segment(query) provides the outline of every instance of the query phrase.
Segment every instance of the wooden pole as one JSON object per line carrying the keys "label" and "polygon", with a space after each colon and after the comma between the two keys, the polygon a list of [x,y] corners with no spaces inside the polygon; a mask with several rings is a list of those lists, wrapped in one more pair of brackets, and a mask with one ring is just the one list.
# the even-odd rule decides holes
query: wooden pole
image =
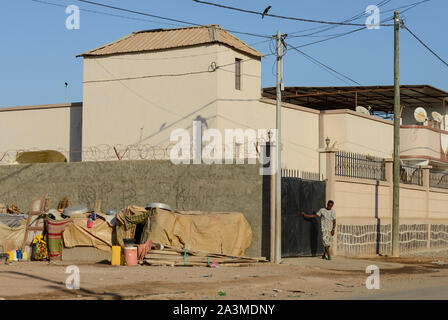
{"label": "wooden pole", "polygon": [[275,235],[276,239],[275,244],[275,263],[281,263],[281,191],[281,123],[281,112],[282,96],[283,68],[283,50],[282,35],[279,30],[276,37],[277,43],[277,77],[276,85],[277,83],[276,96],[276,127],[277,131],[276,156],[276,191],[275,196],[276,212]]}

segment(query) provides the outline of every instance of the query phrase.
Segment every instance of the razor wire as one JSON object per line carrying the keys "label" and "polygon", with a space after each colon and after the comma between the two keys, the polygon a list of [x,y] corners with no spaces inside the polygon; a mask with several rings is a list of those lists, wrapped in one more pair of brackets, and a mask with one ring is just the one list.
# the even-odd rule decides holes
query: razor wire
{"label": "razor wire", "polygon": [[[26,152],[41,152],[56,151],[63,155],[68,162],[103,161],[138,160],[170,160],[173,155],[173,148],[180,145],[178,143],[170,142],[168,143],[155,145],[149,144],[134,144],[130,145],[120,144],[102,144],[81,148],[74,147],[69,149],[58,147],[33,147],[13,149],[8,149],[4,151],[0,151],[0,165],[18,164],[18,156]],[[263,156],[262,146],[266,145],[266,141],[262,139],[256,140],[246,140],[241,143],[235,142],[216,144],[208,142],[202,142],[201,155],[206,148],[211,148],[211,157],[202,159],[220,160],[227,161],[229,157],[237,161],[240,159],[252,159],[259,158]],[[193,161],[194,155],[193,145],[191,142],[188,146],[189,159]]]}

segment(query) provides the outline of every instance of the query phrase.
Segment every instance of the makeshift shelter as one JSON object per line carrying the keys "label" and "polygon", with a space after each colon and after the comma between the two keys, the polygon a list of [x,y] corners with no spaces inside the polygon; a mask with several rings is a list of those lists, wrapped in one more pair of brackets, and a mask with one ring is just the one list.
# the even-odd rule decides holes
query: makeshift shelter
{"label": "makeshift shelter", "polygon": [[84,215],[82,216],[76,216],[72,217],[72,222],[67,225],[63,234],[64,246],[67,248],[71,248],[79,246],[85,246],[94,247],[103,251],[111,251],[112,244],[113,228],[108,223],[108,222],[102,219],[96,219],[91,229],[87,227],[88,218]]}
{"label": "makeshift shelter", "polygon": [[[145,243],[149,239],[153,243],[157,243],[178,248],[199,250],[213,253],[230,255],[235,256],[244,256],[245,252],[250,246],[252,239],[252,231],[249,224],[243,214],[238,212],[199,212],[195,211],[173,212],[157,208],[154,208],[147,212],[138,212],[135,208],[122,214],[120,218],[117,217],[119,223],[117,233],[117,240],[123,247],[123,239],[128,238],[134,238],[141,243]],[[140,236],[133,234],[139,224],[144,226]]]}

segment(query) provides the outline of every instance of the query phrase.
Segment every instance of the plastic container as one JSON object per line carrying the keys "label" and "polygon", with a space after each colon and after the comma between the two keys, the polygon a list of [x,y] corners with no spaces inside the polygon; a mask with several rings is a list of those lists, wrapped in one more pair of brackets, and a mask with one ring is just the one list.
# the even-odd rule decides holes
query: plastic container
{"label": "plastic container", "polygon": [[117,266],[121,265],[121,247],[119,246],[112,246],[111,257],[111,265],[113,265]]}
{"label": "plastic container", "polygon": [[13,251],[9,251],[7,252],[8,256],[8,261],[13,261],[14,257],[14,255]]}
{"label": "plastic container", "polygon": [[16,255],[18,260],[22,260],[22,251],[20,250],[16,250]]}
{"label": "plastic container", "polygon": [[17,254],[17,250],[13,250],[13,261],[18,261]]}
{"label": "plastic container", "polygon": [[127,247],[124,249],[125,257],[125,261],[127,266],[135,266],[138,264],[137,259],[137,247]]}
{"label": "plastic container", "polygon": [[27,261],[28,259],[28,253],[25,251],[23,251],[22,254],[22,259],[23,261]]}
{"label": "plastic container", "polygon": [[90,218],[87,222],[87,226],[88,228],[92,228],[93,226],[93,220]]}

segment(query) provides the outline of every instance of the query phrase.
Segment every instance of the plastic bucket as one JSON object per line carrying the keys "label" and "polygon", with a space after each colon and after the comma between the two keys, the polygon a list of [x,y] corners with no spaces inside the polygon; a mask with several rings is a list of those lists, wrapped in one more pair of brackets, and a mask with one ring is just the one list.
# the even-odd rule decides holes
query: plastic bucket
{"label": "plastic bucket", "polygon": [[119,246],[112,246],[111,257],[111,264],[117,266],[121,265],[121,247]]}
{"label": "plastic bucket", "polygon": [[128,247],[124,249],[126,265],[129,266],[135,266],[138,264],[137,261],[137,248],[135,247]]}

